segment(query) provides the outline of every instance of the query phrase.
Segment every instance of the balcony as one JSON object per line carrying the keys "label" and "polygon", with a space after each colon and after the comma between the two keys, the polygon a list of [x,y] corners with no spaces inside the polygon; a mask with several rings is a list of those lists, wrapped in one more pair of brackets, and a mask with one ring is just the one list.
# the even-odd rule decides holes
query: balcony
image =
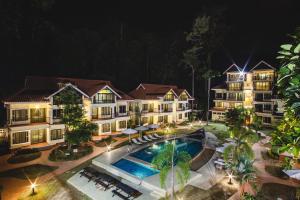
{"label": "balcony", "polygon": [[93,104],[104,104],[115,103],[115,100],[97,100],[93,99]]}
{"label": "balcony", "polygon": [[253,81],[273,81],[274,79],[274,77],[272,76],[264,76],[254,75],[252,78]]}
{"label": "balcony", "polygon": [[12,126],[24,125],[39,124],[49,123],[50,119],[49,117],[35,117],[33,118],[29,118],[20,120],[10,119],[8,124]]}
{"label": "balcony", "polygon": [[229,101],[244,101],[244,97],[232,97],[228,96],[227,99]]}

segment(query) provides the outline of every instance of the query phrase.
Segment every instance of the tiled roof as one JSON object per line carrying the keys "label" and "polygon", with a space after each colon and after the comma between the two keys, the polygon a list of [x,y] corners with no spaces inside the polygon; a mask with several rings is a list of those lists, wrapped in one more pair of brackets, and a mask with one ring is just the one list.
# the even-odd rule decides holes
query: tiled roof
{"label": "tiled roof", "polygon": [[226,89],[226,84],[224,83],[222,84],[220,84],[213,87],[210,89]]}
{"label": "tiled roof", "polygon": [[72,78],[58,77],[50,77],[32,76],[28,76],[25,81],[25,85],[23,89],[12,96],[5,99],[5,101],[10,102],[18,102],[41,101],[47,101],[47,97],[59,90],[65,84],[70,83],[86,94],[91,97],[100,90],[106,86],[108,86],[121,96],[125,100],[130,100],[133,98],[121,91],[113,87],[110,81],[100,80],[92,80]]}
{"label": "tiled roof", "polygon": [[129,93],[133,98],[138,99],[146,99],[144,100],[158,99],[159,97],[163,97],[165,94],[171,90],[173,90],[176,95],[178,96],[186,89],[179,89],[177,86],[173,85],[154,84],[149,84],[141,83],[138,87]]}

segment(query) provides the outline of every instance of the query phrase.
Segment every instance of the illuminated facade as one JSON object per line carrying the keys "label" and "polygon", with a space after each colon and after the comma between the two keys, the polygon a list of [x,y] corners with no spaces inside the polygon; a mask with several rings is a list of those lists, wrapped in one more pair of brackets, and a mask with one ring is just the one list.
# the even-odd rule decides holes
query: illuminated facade
{"label": "illuminated facade", "polygon": [[4,101],[7,112],[7,123],[6,127],[8,134],[9,143],[11,148],[17,148],[35,144],[39,146],[56,144],[64,141],[64,125],[62,121],[63,108],[57,103],[59,93],[66,88],[70,88],[76,91],[79,97],[85,112],[86,119],[98,125],[99,129],[93,134],[94,136],[116,134],[127,128],[131,119],[136,117],[134,110],[132,108],[140,107],[142,114],[139,119],[140,124],[166,123],[170,123],[174,121],[179,122],[187,119],[188,105],[188,100],[191,98],[185,90],[174,89],[166,92],[161,98],[155,99],[136,99],[115,88],[109,81],[66,78],[54,77],[26,77],[24,88]]}
{"label": "illuminated facade", "polygon": [[283,111],[283,103],[278,97],[275,93],[274,89],[274,85],[276,78],[276,69],[267,63],[262,61],[256,65],[248,72],[234,64],[229,67],[224,73],[226,76],[226,83],[212,88],[215,93],[214,102],[214,106],[211,110],[212,116],[213,121],[225,121],[225,112],[229,109],[241,106],[247,108],[253,108],[255,112],[258,116],[262,118],[263,124],[268,125],[276,124],[278,120],[282,117]]}

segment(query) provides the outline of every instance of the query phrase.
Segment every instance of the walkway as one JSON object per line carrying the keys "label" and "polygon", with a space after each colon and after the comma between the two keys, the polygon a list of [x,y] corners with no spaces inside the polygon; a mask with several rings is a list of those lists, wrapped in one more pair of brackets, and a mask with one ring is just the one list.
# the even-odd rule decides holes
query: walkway
{"label": "walkway", "polygon": [[[44,183],[52,178],[72,169],[73,168],[93,158],[98,156],[107,150],[106,147],[99,147],[93,146],[93,153],[90,154],[80,159],[72,161],[58,162],[53,162],[47,159],[52,149],[50,150],[42,151],[41,157],[35,160],[29,162],[16,164],[10,164],[6,162],[7,158],[11,155],[0,156],[0,164],[1,168],[0,171],[4,171],[21,167],[23,167],[35,164],[40,164],[52,166],[56,166],[59,168],[52,172],[39,177],[39,183]],[[3,200],[12,200],[17,199],[24,190],[28,190],[28,186],[29,184],[28,180],[24,180],[13,178],[0,178],[0,185],[4,185],[4,189],[2,193]],[[117,145],[129,139],[127,138],[115,138],[118,140],[112,144],[112,147]]]}

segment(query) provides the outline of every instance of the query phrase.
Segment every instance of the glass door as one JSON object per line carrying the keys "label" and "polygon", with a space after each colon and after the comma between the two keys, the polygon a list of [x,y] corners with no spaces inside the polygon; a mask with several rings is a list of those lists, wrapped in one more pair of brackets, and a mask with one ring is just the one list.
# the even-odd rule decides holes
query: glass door
{"label": "glass door", "polygon": [[35,144],[39,143],[46,142],[46,129],[41,129],[37,130],[32,130],[31,133],[31,144]]}

